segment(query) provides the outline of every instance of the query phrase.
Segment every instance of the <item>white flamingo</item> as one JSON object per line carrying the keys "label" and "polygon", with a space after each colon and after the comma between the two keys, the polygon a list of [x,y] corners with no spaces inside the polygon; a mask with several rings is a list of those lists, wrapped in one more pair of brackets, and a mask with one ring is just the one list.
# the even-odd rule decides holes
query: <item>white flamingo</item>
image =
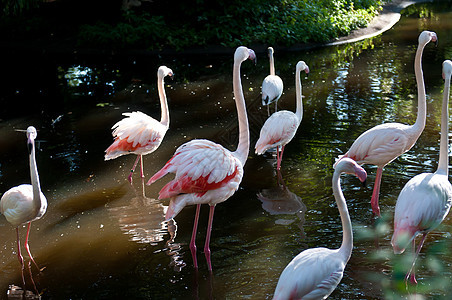
{"label": "white flamingo", "polygon": [[348,157],[351,158],[360,164],[371,164],[377,166],[377,172],[371,202],[372,210],[375,215],[380,216],[380,209],[378,204],[380,187],[382,172],[384,167],[399,156],[411,149],[424,129],[426,118],[426,96],[423,76],[421,63],[422,55],[425,45],[431,41],[437,42],[436,32],[424,31],[419,36],[419,42],[415,58],[414,66],[418,92],[418,106],[417,119],[413,125],[409,125],[398,123],[387,123],[378,125],[362,133],[354,142],[346,154],[340,157],[338,161],[342,158]]}
{"label": "white flamingo", "polygon": [[105,160],[115,159],[120,156],[128,154],[136,154],[137,158],[128,177],[128,181],[132,183],[132,177],[139,160],[141,161],[141,177],[144,178],[143,165],[143,155],[154,152],[160,145],[169,127],[169,112],[166,95],[164,87],[164,77],[168,76],[173,77],[173,71],[165,66],[160,66],[157,73],[157,83],[161,107],[161,118],[160,122],[149,116],[139,111],[122,114],[127,117],[118,122],[112,127],[113,131],[114,142],[106,149]]}
{"label": "white flamingo", "polygon": [[366,171],[350,158],[345,158],[337,164],[334,172],[332,182],[333,188],[333,192],[340,214],[343,230],[343,239],[340,249],[316,248],[307,249],[299,254],[286,266],[279,279],[274,295],[274,300],[295,299],[325,299],[331,294],[342,279],[344,270],[352,252],[353,244],[353,237],[352,226],[346,202],[340,186],[340,176],[342,173],[353,174],[357,176],[361,182],[365,181],[367,176]]}
{"label": "white flamingo", "polygon": [[255,60],[255,54],[253,50],[242,46],[237,48],[234,55],[233,78],[233,90],[237,109],[239,125],[239,143],[236,151],[232,152],[220,145],[205,139],[192,140],[180,146],[172,157],[161,170],[151,177],[147,184],[151,184],[162,177],[169,173],[175,173],[175,178],[163,187],[159,194],[159,199],[170,198],[170,202],[166,215],[167,220],[174,218],[185,206],[197,204],[194,226],[190,245],[195,269],[197,265],[195,240],[200,208],[200,204],[210,204],[210,212],[206,239],[204,249],[209,271],[212,270],[209,245],[215,205],[225,201],[234,194],[238,188],[243,176],[243,168],[249,152],[249,128],[245,102],[242,89],[240,74],[240,65],[247,59]]}
{"label": "white flamingo", "polygon": [[449,163],[448,150],[449,146],[448,139],[448,104],[450,92],[450,85],[452,70],[452,63],[449,59],[443,62],[443,77],[445,81],[443,96],[441,126],[440,150],[438,167],[435,173],[424,173],[417,175],[408,181],[400,193],[395,206],[394,223],[394,231],[391,243],[396,254],[403,253],[409,242],[412,242],[414,252],[415,248],[415,239],[418,234],[422,234],[422,238],[415,253],[413,263],[405,278],[406,281],[410,276],[411,283],[417,283],[413,271],[416,259],[420,251],[428,233],[437,227],[444,219],[449,212],[452,201],[452,186],[448,179],[448,167]]}
{"label": "white flamingo", "polygon": [[1,198],[0,203],[0,211],[9,223],[16,227],[17,239],[17,255],[22,268],[22,281],[25,286],[25,282],[23,273],[24,267],[24,261],[21,252],[19,233],[19,226],[27,224],[27,228],[26,237],[24,245],[30,259],[39,270],[40,270],[33,257],[30,251],[28,242],[31,222],[39,219],[45,214],[47,207],[47,199],[41,191],[39,178],[35,156],[35,139],[37,135],[36,129],[32,126],[31,126],[26,129],[28,152],[29,150],[29,162],[30,166],[31,184],[23,184],[12,188],[5,192]]}
{"label": "white flamingo", "polygon": [[296,112],[294,113],[290,111],[284,110],[273,113],[266,121],[261,129],[259,138],[255,147],[255,153],[259,155],[264,154],[268,149],[277,148],[277,170],[280,169],[284,148],[286,144],[287,144],[293,139],[302,120],[303,115],[302,92],[302,88],[300,76],[300,72],[305,71],[307,75],[309,72],[309,68],[304,61],[299,61],[296,66],[295,80],[296,94]]}
{"label": "white flamingo", "polygon": [[270,65],[270,74],[265,77],[262,86],[262,105],[267,106],[268,115],[270,115],[269,107],[271,103],[275,103],[275,113],[277,110],[277,102],[281,96],[283,92],[283,82],[281,78],[275,74],[274,59],[273,55],[275,50],[271,47],[268,47],[268,53]]}

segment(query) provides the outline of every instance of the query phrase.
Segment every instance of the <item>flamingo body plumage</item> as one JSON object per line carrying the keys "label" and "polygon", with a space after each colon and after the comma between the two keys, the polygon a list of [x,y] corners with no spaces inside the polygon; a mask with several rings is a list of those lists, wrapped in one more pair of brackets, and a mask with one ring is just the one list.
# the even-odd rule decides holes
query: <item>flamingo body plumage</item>
{"label": "flamingo body plumage", "polygon": [[307,249],[296,256],[285,268],[280,277],[273,298],[274,300],[297,299],[325,299],[332,293],[342,279],[344,270],[352,252],[353,244],[353,235],[351,222],[344,196],[340,187],[340,175],[343,173],[353,174],[357,176],[362,183],[366,180],[367,175],[364,169],[351,159],[345,158],[337,165],[333,175],[333,193],[340,213],[343,230],[343,240],[340,249],[317,248]]}
{"label": "flamingo body plumage", "polygon": [[265,122],[261,129],[259,138],[255,146],[255,153],[259,155],[263,154],[268,150],[277,147],[277,169],[280,169],[284,147],[292,140],[295,135],[302,120],[303,113],[301,84],[300,73],[302,70],[309,74],[309,68],[304,61],[299,61],[296,66],[296,77],[295,81],[296,91],[296,102],[297,107],[295,113],[290,111],[284,110],[273,113]]}
{"label": "flamingo body plumage", "polygon": [[132,154],[138,155],[128,177],[128,181],[132,182],[132,176],[139,160],[141,160],[141,177],[144,177],[142,156],[154,152],[160,145],[169,127],[169,113],[166,94],[164,88],[164,77],[169,76],[173,77],[173,71],[165,66],[160,66],[157,73],[157,78],[159,95],[161,107],[161,120],[159,121],[139,111],[122,113],[126,117],[114,124],[112,128],[113,132],[114,142],[105,151],[105,160],[114,159],[123,155]]}
{"label": "flamingo body plumage", "polygon": [[277,110],[277,102],[282,95],[283,91],[283,82],[281,78],[276,74],[274,64],[274,50],[272,47],[268,47],[268,52],[270,67],[270,74],[265,77],[262,84],[262,105],[267,106],[268,113],[270,116],[269,110],[269,106],[271,103],[275,103],[275,113]]}
{"label": "flamingo body plumage", "polygon": [[377,172],[371,202],[372,210],[375,215],[380,216],[380,209],[378,203],[382,172],[384,167],[399,156],[411,149],[424,129],[426,118],[426,95],[421,63],[422,59],[422,54],[426,44],[432,41],[436,42],[437,38],[436,33],[428,31],[423,31],[419,36],[414,65],[418,92],[418,110],[416,122],[412,125],[408,125],[397,123],[389,123],[378,125],[362,133],[354,142],[350,148],[344,155],[340,156],[336,163],[345,157],[352,158],[360,164],[372,164],[377,166]]}
{"label": "flamingo body plumage", "polygon": [[238,188],[243,176],[243,168],[249,152],[249,127],[240,75],[240,65],[247,59],[255,60],[255,54],[253,50],[242,46],[237,48],[234,55],[233,78],[233,90],[237,109],[239,125],[239,143],[236,151],[231,152],[219,144],[203,139],[192,140],[180,146],[172,157],[161,170],[151,177],[147,184],[151,184],[168,173],[175,173],[175,178],[163,187],[159,194],[159,199],[170,198],[170,202],[166,215],[166,219],[173,219],[187,205],[197,204],[197,208],[190,247],[192,253],[195,269],[197,265],[195,240],[200,208],[200,204],[209,204],[210,208],[208,228],[204,250],[210,272],[212,270],[209,245],[215,205],[228,199]]}
{"label": "flamingo body plumage", "polygon": [[411,282],[416,283],[414,273],[412,274],[416,259],[421,249],[427,234],[434,229],[442,222],[449,212],[452,202],[452,186],[448,178],[448,167],[449,163],[448,150],[448,104],[450,92],[450,83],[452,72],[452,63],[449,59],[443,62],[443,76],[445,80],[445,85],[443,95],[441,126],[440,154],[438,167],[435,173],[423,173],[415,176],[407,182],[398,197],[395,208],[394,217],[394,232],[391,241],[395,254],[402,254],[411,241],[414,249],[416,235],[422,234],[422,239],[416,251],[414,260],[412,265],[406,276],[406,281],[411,274]]}

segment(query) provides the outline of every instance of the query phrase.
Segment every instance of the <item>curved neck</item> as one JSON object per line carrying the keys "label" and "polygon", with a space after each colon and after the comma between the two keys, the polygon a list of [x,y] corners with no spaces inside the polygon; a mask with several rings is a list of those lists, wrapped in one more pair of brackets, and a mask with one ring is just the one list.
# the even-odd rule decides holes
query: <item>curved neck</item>
{"label": "curved neck", "polygon": [[448,166],[449,162],[448,151],[449,146],[448,139],[448,129],[449,125],[448,120],[448,102],[450,94],[450,82],[451,78],[449,74],[445,77],[445,83],[444,87],[442,107],[441,126],[440,150],[439,157],[439,162],[437,171],[448,175]]}
{"label": "curved neck", "polygon": [[297,69],[296,72],[295,77],[296,97],[296,116],[298,117],[298,121],[300,124],[303,116],[303,112],[302,93],[301,76],[300,74],[301,72],[302,71]]}
{"label": "curved neck", "polygon": [[31,181],[33,192],[33,205],[34,207],[38,212],[41,207],[41,191],[39,177],[36,163],[35,154],[35,144],[34,140],[33,140],[29,142],[29,146],[31,150],[29,154],[29,159],[30,171]]}
{"label": "curved neck", "polygon": [[339,211],[343,229],[343,239],[342,244],[339,250],[345,262],[347,262],[351,256],[353,245],[353,239],[352,226],[348,210],[347,205],[340,186],[340,173],[337,169],[334,173],[332,182],[333,184],[333,194],[335,198]]}
{"label": "curved neck", "polygon": [[276,74],[275,71],[274,62],[273,51],[269,51],[269,55],[270,69],[270,75],[274,75]]}
{"label": "curved neck", "polygon": [[158,81],[157,83],[159,96],[161,107],[161,119],[160,123],[165,126],[169,126],[169,112],[166,95],[164,88],[164,80],[163,76],[158,75]]}
{"label": "curved neck", "polygon": [[426,120],[426,95],[423,75],[422,66],[422,55],[425,45],[426,44],[419,44],[416,53],[414,66],[415,68],[415,73],[418,92],[418,109],[416,121],[412,127],[416,133],[417,137],[421,134],[425,126]]}
{"label": "curved neck", "polygon": [[237,149],[234,153],[237,158],[242,162],[242,165],[244,165],[248,156],[249,152],[249,144],[250,146],[249,137],[249,128],[247,115],[246,110],[246,106],[241,83],[240,71],[241,61],[234,61],[233,74],[233,91],[236,104],[237,111],[239,124],[239,141]]}

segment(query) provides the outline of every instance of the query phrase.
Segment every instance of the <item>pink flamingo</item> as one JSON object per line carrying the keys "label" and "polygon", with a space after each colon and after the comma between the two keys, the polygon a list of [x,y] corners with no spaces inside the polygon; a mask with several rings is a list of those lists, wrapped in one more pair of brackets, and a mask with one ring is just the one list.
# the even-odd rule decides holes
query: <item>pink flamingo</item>
{"label": "pink flamingo", "polygon": [[160,66],[157,73],[158,81],[158,89],[161,107],[161,120],[160,122],[149,116],[139,111],[122,114],[127,117],[118,122],[112,127],[113,131],[114,142],[106,149],[105,160],[115,159],[120,156],[132,153],[138,155],[135,162],[128,177],[129,182],[132,183],[132,177],[139,160],[141,161],[141,177],[144,178],[143,165],[143,155],[154,152],[160,145],[169,127],[169,113],[166,95],[164,88],[164,77],[168,76],[173,77],[173,71],[165,66]]}
{"label": "pink flamingo", "polygon": [[32,126],[31,126],[26,129],[28,152],[29,150],[29,157],[31,184],[23,184],[12,188],[5,192],[1,198],[0,203],[0,211],[5,217],[9,223],[16,227],[17,241],[17,255],[22,268],[21,272],[23,284],[25,285],[24,274],[24,261],[21,252],[19,233],[19,225],[27,224],[27,231],[25,241],[25,248],[31,260],[39,271],[40,269],[31,254],[28,244],[31,222],[39,219],[45,214],[47,207],[47,199],[41,191],[39,177],[36,163],[35,152],[35,139],[37,135],[36,129]]}
{"label": "pink flamingo", "polygon": [[418,106],[417,119],[413,125],[407,125],[399,123],[387,123],[375,126],[361,134],[354,142],[347,153],[340,157],[338,161],[342,158],[348,157],[353,159],[359,164],[372,164],[377,166],[377,172],[371,202],[372,210],[375,215],[380,216],[380,209],[378,203],[382,172],[384,167],[399,156],[411,149],[424,129],[426,118],[426,96],[423,76],[421,62],[423,50],[426,44],[432,41],[437,42],[436,32],[424,31],[419,36],[419,42],[415,58],[414,66],[418,92]]}
{"label": "pink flamingo", "polygon": [[277,110],[277,102],[281,96],[283,92],[283,82],[281,78],[275,74],[274,59],[273,55],[275,50],[271,47],[268,47],[268,53],[270,65],[270,74],[265,77],[262,86],[262,105],[267,106],[268,115],[270,115],[269,107],[271,103],[275,102],[275,113]]}
{"label": "pink flamingo", "polygon": [[305,71],[307,75],[309,72],[309,68],[304,61],[299,61],[296,66],[295,80],[296,94],[296,111],[295,113],[285,110],[273,113],[266,121],[261,129],[259,138],[255,147],[255,153],[259,155],[263,154],[269,149],[276,147],[277,151],[277,170],[280,170],[283,153],[285,145],[289,143],[294,137],[301,122],[303,114],[302,93],[302,88],[300,76],[300,72]]}
{"label": "pink flamingo", "polygon": [[234,194],[238,188],[243,176],[243,168],[249,152],[249,128],[244,97],[240,77],[240,65],[247,59],[256,60],[254,51],[243,46],[237,48],[234,55],[233,78],[233,90],[237,108],[239,125],[239,143],[236,151],[232,152],[220,145],[205,139],[192,140],[180,146],[172,157],[161,170],[151,177],[147,184],[149,185],[169,173],[175,173],[175,178],[163,187],[159,193],[159,199],[171,198],[166,215],[167,220],[172,219],[187,205],[197,204],[194,226],[190,246],[195,268],[197,268],[196,251],[195,241],[200,208],[200,204],[210,204],[210,210],[208,226],[204,250],[210,272],[212,270],[209,246],[215,205],[225,201]]}
{"label": "pink flamingo", "polygon": [[340,249],[316,248],[307,249],[296,256],[285,268],[280,277],[274,295],[274,300],[293,299],[325,299],[332,293],[342,278],[344,270],[352,252],[353,244],[353,237],[352,226],[346,202],[340,186],[340,176],[342,173],[353,174],[357,176],[361,182],[365,182],[367,176],[366,171],[350,158],[345,158],[338,163],[335,169],[332,180],[333,188],[333,192],[339,211],[343,229],[343,239]]}
{"label": "pink flamingo", "polygon": [[415,253],[413,263],[405,278],[406,281],[409,276],[412,283],[417,283],[413,271],[416,259],[422,247],[428,233],[434,229],[439,225],[449,212],[452,201],[452,186],[448,179],[448,105],[452,67],[452,63],[449,59],[443,62],[443,77],[445,80],[445,85],[443,95],[440,148],[438,167],[436,173],[424,173],[417,175],[408,181],[400,193],[396,203],[394,218],[394,231],[391,243],[396,254],[403,253],[407,245],[412,242],[414,253],[415,243],[415,239],[418,234],[422,234],[422,238]]}

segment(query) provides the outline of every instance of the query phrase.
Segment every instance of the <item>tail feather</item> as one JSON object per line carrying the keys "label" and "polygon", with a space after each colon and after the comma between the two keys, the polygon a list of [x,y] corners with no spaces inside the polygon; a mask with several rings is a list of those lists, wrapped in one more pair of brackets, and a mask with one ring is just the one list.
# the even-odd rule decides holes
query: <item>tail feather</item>
{"label": "tail feather", "polygon": [[393,248],[394,253],[396,254],[400,254],[404,252],[411,242],[416,236],[418,232],[417,228],[411,226],[398,228],[395,225],[395,229],[391,240],[391,244]]}

